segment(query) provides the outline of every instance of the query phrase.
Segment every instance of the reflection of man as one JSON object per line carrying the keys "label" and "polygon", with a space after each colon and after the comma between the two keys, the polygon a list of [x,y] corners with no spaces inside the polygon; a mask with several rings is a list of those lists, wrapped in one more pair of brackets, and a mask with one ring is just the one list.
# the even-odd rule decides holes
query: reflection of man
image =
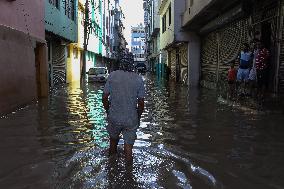
{"label": "reflection of man", "polygon": [[124,143],[124,150],[127,160],[132,161],[132,150],[134,142],[136,138],[136,133],[144,107],[144,100],[145,92],[144,83],[141,77],[135,73],[131,71],[132,69],[129,63],[122,63],[120,70],[112,72],[109,76],[107,81],[105,85],[103,96],[103,104],[106,111],[108,115],[108,123],[107,130],[109,134],[110,138],[110,150],[109,148],[110,155],[117,153],[117,147],[120,133],[124,134],[123,135]]}

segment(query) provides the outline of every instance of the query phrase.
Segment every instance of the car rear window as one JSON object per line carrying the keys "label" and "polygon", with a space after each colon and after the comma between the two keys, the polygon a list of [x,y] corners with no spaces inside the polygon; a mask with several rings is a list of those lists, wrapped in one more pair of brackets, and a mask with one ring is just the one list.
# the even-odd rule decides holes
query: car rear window
{"label": "car rear window", "polygon": [[89,70],[89,74],[105,74],[107,70],[104,68],[90,68]]}

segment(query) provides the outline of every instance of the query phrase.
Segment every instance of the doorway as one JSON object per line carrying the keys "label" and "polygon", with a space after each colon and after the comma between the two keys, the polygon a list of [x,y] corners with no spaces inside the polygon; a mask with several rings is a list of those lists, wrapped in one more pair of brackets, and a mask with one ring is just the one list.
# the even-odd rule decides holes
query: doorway
{"label": "doorway", "polygon": [[42,43],[37,43],[35,49],[34,47],[35,73],[35,82],[36,86],[37,98],[43,97],[47,97],[48,95],[49,86],[48,79],[48,68],[46,60],[47,51],[47,47],[46,44]]}
{"label": "doorway", "polygon": [[176,50],[176,82],[180,82],[180,78],[181,68],[180,63],[181,65],[180,51],[178,47]]}
{"label": "doorway", "polygon": [[37,43],[35,50],[34,48],[35,60],[35,68],[36,74],[35,72],[36,77],[36,81],[37,95],[38,98],[43,95],[41,93],[41,88],[40,73],[41,68],[40,67],[40,48],[38,44]]}
{"label": "doorway", "polygon": [[261,28],[261,40],[263,43],[266,49],[267,48],[269,50],[273,49],[271,47],[271,33],[272,35],[271,23],[267,22],[263,22],[265,23],[262,23]]}
{"label": "doorway", "polygon": [[275,69],[276,65],[275,63],[276,61],[274,59],[275,49],[273,45],[272,36],[272,26],[271,22],[267,21],[268,22],[263,22],[261,25],[261,40],[265,48],[269,50],[270,54],[270,57],[268,63],[268,70],[269,75],[268,76],[267,87],[269,91],[273,91],[275,87],[274,85],[275,73]]}

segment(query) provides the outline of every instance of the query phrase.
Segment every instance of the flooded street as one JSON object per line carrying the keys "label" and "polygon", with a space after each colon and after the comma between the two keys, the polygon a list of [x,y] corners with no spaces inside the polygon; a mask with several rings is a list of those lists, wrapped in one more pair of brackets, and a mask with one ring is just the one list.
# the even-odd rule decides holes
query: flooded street
{"label": "flooded street", "polygon": [[203,89],[199,90],[177,85],[173,83],[166,84],[146,75],[145,79],[147,96],[145,100],[145,107],[134,148],[134,159],[133,166],[125,166],[122,150],[123,140],[120,141],[118,157],[108,158],[108,135],[105,128],[105,114],[101,101],[103,85],[91,83],[87,83],[80,87],[80,84],[73,84],[66,87],[61,87],[53,91],[49,100],[42,100],[0,119],[0,188],[6,189],[35,188],[54,188],[58,189],[77,188],[187,188],[199,189],[210,188],[249,189],[253,188],[276,189],[284,188],[284,119],[283,112],[279,111],[263,110],[259,111],[239,106],[232,106],[217,98],[214,91]]}

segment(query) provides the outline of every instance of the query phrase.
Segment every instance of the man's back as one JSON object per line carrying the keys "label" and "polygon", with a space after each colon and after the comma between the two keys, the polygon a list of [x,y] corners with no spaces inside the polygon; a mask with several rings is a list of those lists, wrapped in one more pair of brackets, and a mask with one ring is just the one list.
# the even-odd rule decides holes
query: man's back
{"label": "man's back", "polygon": [[137,75],[136,73],[119,70],[118,71],[112,72],[109,77],[105,87],[105,92],[110,93],[110,102],[109,117],[109,121],[116,124],[125,125],[135,125],[138,123],[137,106],[137,98],[144,98],[144,84],[141,76]]}

